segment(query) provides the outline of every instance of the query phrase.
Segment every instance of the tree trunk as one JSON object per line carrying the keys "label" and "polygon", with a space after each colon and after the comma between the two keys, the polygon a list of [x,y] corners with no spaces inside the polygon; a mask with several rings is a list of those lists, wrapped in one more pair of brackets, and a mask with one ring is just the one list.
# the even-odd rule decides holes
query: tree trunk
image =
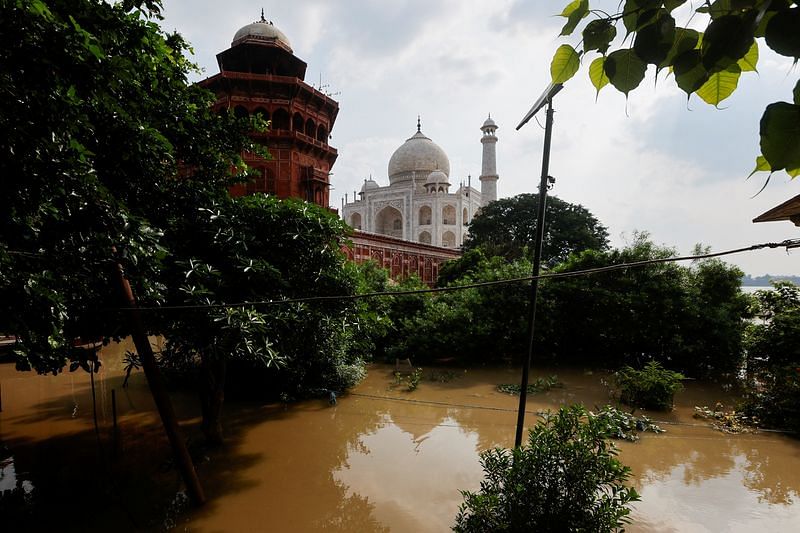
{"label": "tree trunk", "polygon": [[200,392],[202,413],[202,430],[209,446],[221,446],[223,442],[222,417],[222,409],[224,401],[224,394],[226,370],[226,362],[224,358],[214,357],[213,359],[203,358],[201,372],[201,388]]}

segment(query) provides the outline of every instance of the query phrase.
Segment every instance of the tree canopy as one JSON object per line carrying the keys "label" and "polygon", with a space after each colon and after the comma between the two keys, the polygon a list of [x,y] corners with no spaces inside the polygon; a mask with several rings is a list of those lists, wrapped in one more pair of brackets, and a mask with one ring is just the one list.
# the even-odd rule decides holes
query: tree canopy
{"label": "tree canopy", "polygon": [[[521,257],[524,249],[532,244],[535,238],[538,198],[538,194],[521,194],[513,197],[497,200],[483,207],[479,213],[469,224],[469,234],[464,244],[465,251],[480,248],[484,249],[488,255],[501,255],[511,259]],[[564,201],[554,196],[549,196],[545,223],[546,227],[542,253],[543,260],[552,264],[565,260],[571,253],[589,249],[605,250],[608,246],[608,234],[606,229],[591,212],[582,206]]]}
{"label": "tree canopy", "polygon": [[210,197],[224,195],[231,181],[243,178],[242,149],[248,146],[249,123],[210,112],[211,95],[186,80],[194,67],[183,55],[189,47],[178,34],[164,34],[157,24],[158,1],[109,3],[85,0],[14,0],[3,3],[0,19],[0,126],[5,133],[0,141],[0,194],[6,204],[0,212],[0,330],[17,335],[18,367],[58,373],[68,359],[80,364],[85,352],[72,348],[75,338],[94,339],[125,334],[124,318],[106,310],[119,302],[112,266],[121,262],[139,298],[155,303],[164,297],[158,280],[159,262],[166,252],[161,241],[167,219]]}
{"label": "tree canopy", "polygon": [[[578,71],[585,54],[600,54],[588,65],[589,78],[598,92],[609,84],[626,95],[644,80],[649,65],[653,65],[657,75],[666,70],[689,98],[694,93],[706,103],[717,106],[735,91],[742,73],[757,72],[760,43],[796,62],[800,56],[800,3],[788,0],[714,0],[687,4],[687,0],[621,0],[616,10],[609,13],[600,9],[591,9],[589,0],[573,0],[560,13],[567,20],[560,35],[570,36],[583,24],[579,50],[569,44],[560,45],[551,62],[551,76],[554,83],[565,83]],[[797,81],[790,101],[773,102],[767,106],[760,121],[760,150],[753,172],[783,170],[793,178],[800,174],[800,81]],[[625,38],[615,42],[619,33]],[[704,26],[703,32],[694,28]]]}

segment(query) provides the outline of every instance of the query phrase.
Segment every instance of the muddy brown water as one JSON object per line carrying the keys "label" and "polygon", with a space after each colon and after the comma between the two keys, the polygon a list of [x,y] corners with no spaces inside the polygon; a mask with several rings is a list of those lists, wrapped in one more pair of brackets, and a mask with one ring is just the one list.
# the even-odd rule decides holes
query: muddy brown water
{"label": "muddy brown water", "polygon": [[[54,377],[17,373],[11,364],[0,364],[0,386],[3,410],[0,415],[0,514],[4,530],[110,531],[159,530],[174,526],[176,531],[216,532],[241,531],[296,532],[329,531],[354,532],[448,532],[462,498],[458,489],[477,489],[482,476],[477,454],[488,447],[513,445],[517,398],[496,391],[496,384],[517,382],[519,371],[512,369],[426,369],[417,391],[396,383],[390,366],[372,365],[365,381],[331,407],[325,398],[288,405],[228,404],[226,410],[227,447],[210,453],[199,444],[197,403],[190,395],[172,393],[210,502],[200,510],[189,510],[176,495],[180,487],[142,375],[135,373],[128,388],[122,390],[121,346],[104,349],[104,367],[95,380],[100,438],[94,432],[89,375],[79,372]],[[694,406],[734,401],[716,385],[688,381],[672,413],[650,413],[668,431],[662,435],[644,434],[638,443],[619,442],[621,460],[633,469],[633,482],[641,494],[628,532],[800,531],[800,440],[773,433],[724,435],[692,417]],[[537,412],[580,401],[589,407],[609,402],[604,373],[569,369],[536,368],[534,376],[557,374],[565,387],[529,397],[527,423],[534,424]],[[110,393],[117,389],[119,436],[114,450]]]}

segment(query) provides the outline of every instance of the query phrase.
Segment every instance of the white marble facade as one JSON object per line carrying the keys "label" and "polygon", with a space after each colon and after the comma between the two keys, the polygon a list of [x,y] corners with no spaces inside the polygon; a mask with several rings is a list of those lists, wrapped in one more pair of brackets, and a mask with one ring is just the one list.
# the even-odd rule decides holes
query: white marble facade
{"label": "white marble facade", "polygon": [[483,205],[496,199],[496,184],[497,180],[495,147],[497,140],[495,133],[497,126],[489,117],[481,128],[483,148],[480,191],[472,187],[469,179],[451,193],[449,158],[444,151],[422,132],[418,121],[417,132],[395,151],[388,164],[389,186],[381,186],[371,178],[365,181],[357,200],[342,204],[342,218],[355,229],[443,247],[454,248],[461,246],[468,232],[467,225]]}

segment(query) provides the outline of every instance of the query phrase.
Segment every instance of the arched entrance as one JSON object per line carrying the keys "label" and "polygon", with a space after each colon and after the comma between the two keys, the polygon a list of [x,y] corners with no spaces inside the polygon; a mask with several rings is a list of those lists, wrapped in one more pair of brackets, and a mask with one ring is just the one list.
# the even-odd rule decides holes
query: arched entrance
{"label": "arched entrance", "polygon": [[375,228],[376,233],[399,238],[403,238],[403,219],[402,214],[398,209],[388,206],[378,212],[376,217]]}

